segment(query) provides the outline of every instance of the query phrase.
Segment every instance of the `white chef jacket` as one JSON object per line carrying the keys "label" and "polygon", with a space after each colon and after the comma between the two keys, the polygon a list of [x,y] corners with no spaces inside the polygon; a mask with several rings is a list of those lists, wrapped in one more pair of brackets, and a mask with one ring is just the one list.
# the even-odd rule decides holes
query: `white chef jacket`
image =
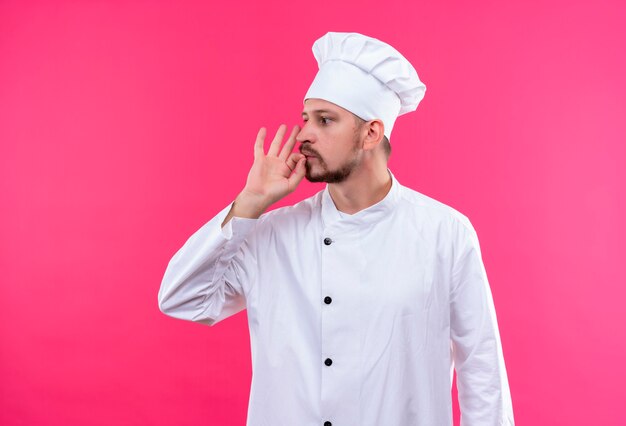
{"label": "white chef jacket", "polygon": [[269,211],[257,219],[234,217],[221,229],[232,203],[196,231],[169,261],[158,296],[160,310],[170,316],[211,326],[247,308],[253,367],[247,426],[452,426],[451,387],[455,368],[462,426],[514,425],[513,411],[494,305],[476,233],[468,218],[451,207],[401,185],[390,171],[393,186],[383,200],[352,215],[340,215],[327,188],[299,203]]}

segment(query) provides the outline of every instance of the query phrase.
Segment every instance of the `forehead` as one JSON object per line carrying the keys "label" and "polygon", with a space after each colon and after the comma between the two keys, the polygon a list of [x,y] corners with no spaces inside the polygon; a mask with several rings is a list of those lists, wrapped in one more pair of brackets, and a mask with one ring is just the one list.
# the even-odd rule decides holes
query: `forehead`
{"label": "forehead", "polygon": [[319,110],[325,110],[323,111],[333,112],[337,114],[345,114],[349,112],[341,107],[331,102],[322,99],[314,98],[310,98],[305,101],[302,113],[303,115],[313,113]]}

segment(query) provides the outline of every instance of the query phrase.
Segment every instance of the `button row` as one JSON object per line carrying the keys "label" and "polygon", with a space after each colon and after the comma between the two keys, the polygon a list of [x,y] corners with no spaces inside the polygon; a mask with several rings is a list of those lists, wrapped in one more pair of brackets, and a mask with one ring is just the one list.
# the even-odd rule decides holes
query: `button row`
{"label": "button row", "polygon": [[[329,246],[333,242],[331,238],[327,237],[323,239],[323,241],[325,245]],[[332,302],[332,298],[328,296],[327,295],[324,299],[324,303],[326,304],[330,304]],[[324,361],[324,362],[326,366],[328,366],[332,365],[332,359],[328,358]],[[325,421],[323,425],[324,426],[332,426],[332,423],[329,421]]]}

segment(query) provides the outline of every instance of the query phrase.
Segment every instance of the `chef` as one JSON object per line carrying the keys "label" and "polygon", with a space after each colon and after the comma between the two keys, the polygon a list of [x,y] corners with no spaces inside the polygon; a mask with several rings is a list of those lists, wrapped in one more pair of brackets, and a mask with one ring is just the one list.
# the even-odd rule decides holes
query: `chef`
{"label": "chef", "polygon": [[[475,230],[465,214],[401,184],[386,165],[391,151],[390,136],[397,117],[416,109],[427,89],[408,60],[387,43],[356,33],[329,32],[314,43],[313,50],[319,69],[303,100],[302,126],[294,126],[286,140],[287,126],[281,125],[266,150],[266,128],[260,129],[252,150],[255,156],[245,186],[232,202],[190,236],[168,263],[158,295],[159,309],[168,316],[212,326],[246,308],[250,334],[253,372],[248,409],[247,426],[452,426],[452,383],[455,370],[462,426],[514,425],[512,404],[494,305]],[[327,183],[324,189],[294,205],[267,211],[272,204],[295,190],[305,176],[309,181]]]}

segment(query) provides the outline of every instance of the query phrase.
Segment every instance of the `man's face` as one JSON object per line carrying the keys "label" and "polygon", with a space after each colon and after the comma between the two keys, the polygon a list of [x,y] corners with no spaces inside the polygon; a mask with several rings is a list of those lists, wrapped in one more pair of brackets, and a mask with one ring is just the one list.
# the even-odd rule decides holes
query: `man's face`
{"label": "man's face", "polygon": [[305,166],[307,179],[312,182],[318,182],[337,183],[346,180],[352,171],[361,163],[361,142],[355,118],[352,113],[330,102],[319,99],[306,99],[302,115],[303,121],[302,127],[295,140],[301,143],[298,151],[307,156]]}

